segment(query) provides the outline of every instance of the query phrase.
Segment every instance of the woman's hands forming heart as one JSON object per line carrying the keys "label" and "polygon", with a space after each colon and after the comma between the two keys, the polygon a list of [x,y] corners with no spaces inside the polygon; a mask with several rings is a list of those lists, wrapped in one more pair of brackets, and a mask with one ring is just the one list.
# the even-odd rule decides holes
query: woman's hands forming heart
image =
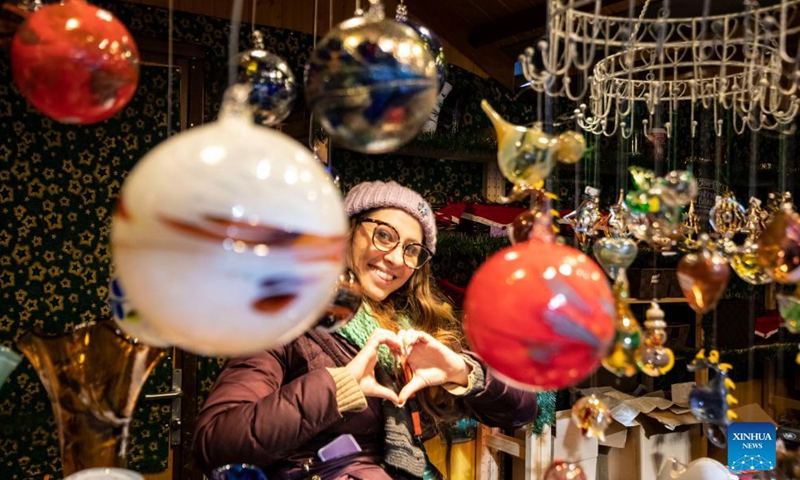
{"label": "woman's hands forming heart", "polygon": [[415,330],[402,330],[396,335],[402,347],[403,359],[412,372],[413,376],[403,388],[399,394],[399,401],[402,406],[413,394],[424,388],[452,383],[463,386],[467,385],[470,368],[462,356],[443,344],[427,333]]}

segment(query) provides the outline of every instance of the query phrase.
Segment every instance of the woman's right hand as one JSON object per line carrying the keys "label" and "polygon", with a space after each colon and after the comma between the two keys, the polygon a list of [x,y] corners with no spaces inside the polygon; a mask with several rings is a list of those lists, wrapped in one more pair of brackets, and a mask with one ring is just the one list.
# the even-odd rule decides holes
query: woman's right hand
{"label": "woman's right hand", "polygon": [[375,377],[375,368],[378,361],[378,348],[382,345],[387,346],[394,354],[399,355],[402,349],[395,333],[384,329],[376,329],[365,345],[359,352],[344,368],[354,377],[365,396],[382,398],[398,404],[399,398],[396,392],[380,384]]}

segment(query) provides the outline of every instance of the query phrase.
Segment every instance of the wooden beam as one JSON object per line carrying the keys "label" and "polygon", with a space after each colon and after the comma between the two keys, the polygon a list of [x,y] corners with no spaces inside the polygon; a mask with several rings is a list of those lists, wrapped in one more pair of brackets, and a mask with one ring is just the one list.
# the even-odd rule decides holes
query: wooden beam
{"label": "wooden beam", "polygon": [[[475,48],[499,42],[502,40],[534,30],[544,30],[547,24],[547,2],[523,10],[477,26],[473,28],[469,35],[469,44]],[[600,9],[602,15],[613,15],[628,10],[631,0],[615,0]],[[646,0],[634,0],[635,9],[644,4]],[[581,10],[593,10],[594,6],[590,4],[579,9]]]}

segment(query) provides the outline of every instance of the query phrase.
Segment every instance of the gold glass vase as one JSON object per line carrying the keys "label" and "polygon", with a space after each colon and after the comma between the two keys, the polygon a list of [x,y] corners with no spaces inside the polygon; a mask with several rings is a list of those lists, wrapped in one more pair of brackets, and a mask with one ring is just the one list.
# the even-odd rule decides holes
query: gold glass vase
{"label": "gold glass vase", "polygon": [[92,323],[76,326],[72,332],[58,336],[47,336],[37,332],[28,332],[18,341],[18,346],[36,370],[50,398],[57,425],[62,458],[62,470],[65,477],[77,471],[97,467],[126,468],[130,421],[141,389],[149,374],[165,354],[164,350],[133,342],[117,329],[112,322]]}

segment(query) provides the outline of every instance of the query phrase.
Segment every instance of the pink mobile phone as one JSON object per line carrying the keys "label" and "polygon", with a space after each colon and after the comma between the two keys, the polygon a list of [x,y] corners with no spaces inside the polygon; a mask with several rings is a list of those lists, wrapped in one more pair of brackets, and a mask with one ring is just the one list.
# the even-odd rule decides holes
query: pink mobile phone
{"label": "pink mobile phone", "polygon": [[351,434],[343,434],[318,450],[318,457],[323,461],[333,460],[353,453],[357,453],[362,451],[358,443]]}

